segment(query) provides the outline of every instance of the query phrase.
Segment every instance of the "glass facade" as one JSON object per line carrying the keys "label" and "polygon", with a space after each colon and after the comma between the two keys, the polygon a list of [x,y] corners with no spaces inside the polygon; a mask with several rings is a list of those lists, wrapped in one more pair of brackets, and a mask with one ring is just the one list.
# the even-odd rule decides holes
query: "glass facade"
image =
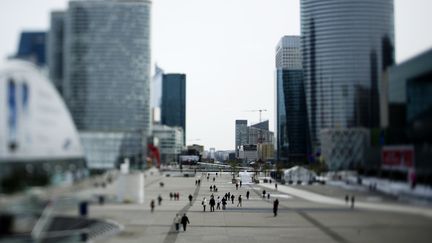
{"label": "glass facade", "polygon": [[46,32],[22,32],[21,35],[17,53],[16,56],[18,58],[28,60],[34,63],[39,66],[46,66]]}
{"label": "glass facade", "polygon": [[346,0],[342,1],[336,0],[323,1],[319,0],[301,0],[301,23],[303,62],[308,115],[311,138],[314,145],[319,145],[319,133],[322,128],[343,127],[379,127],[379,111],[378,86],[380,82],[382,69],[383,70],[394,61],[394,11],[393,0]]}
{"label": "glass facade", "polygon": [[182,128],[184,133],[183,137],[183,144],[185,144],[186,128],[186,74],[164,74],[162,80],[162,101],[161,122],[163,125],[172,126],[177,126]]}
{"label": "glass facade", "polygon": [[[64,71],[63,94],[75,122],[80,132],[116,132],[124,133],[124,139],[121,144],[119,159],[123,157],[134,157],[145,153],[150,124],[149,84],[150,80],[150,1],[123,1],[107,0],[105,1],[71,1],[65,19],[64,42]],[[92,162],[88,161],[90,167]]]}
{"label": "glass facade", "polygon": [[50,22],[51,23],[50,30],[48,34],[48,40],[47,51],[48,59],[49,75],[50,79],[61,95],[63,92],[63,52],[64,30],[64,24],[65,12],[52,12]]}

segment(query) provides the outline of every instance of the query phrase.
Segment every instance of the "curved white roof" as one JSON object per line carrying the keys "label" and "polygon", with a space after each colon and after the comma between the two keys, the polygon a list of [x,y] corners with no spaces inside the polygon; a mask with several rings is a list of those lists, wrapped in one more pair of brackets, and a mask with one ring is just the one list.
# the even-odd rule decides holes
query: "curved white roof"
{"label": "curved white roof", "polygon": [[77,130],[73,122],[70,114],[61,97],[48,79],[40,73],[38,69],[32,64],[24,61],[16,60],[8,60],[0,64],[0,162],[23,161],[49,159],[59,159],[80,158],[84,157]]}

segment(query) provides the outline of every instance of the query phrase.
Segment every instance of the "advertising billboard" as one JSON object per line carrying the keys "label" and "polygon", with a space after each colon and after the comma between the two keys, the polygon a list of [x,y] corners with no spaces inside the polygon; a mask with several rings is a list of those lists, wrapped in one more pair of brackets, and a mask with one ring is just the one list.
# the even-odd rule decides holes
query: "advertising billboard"
{"label": "advertising billboard", "polygon": [[415,153],[414,146],[408,145],[401,145],[399,146],[384,146],[382,149],[381,154],[382,168],[386,169],[395,170],[407,171],[414,168],[415,162]]}

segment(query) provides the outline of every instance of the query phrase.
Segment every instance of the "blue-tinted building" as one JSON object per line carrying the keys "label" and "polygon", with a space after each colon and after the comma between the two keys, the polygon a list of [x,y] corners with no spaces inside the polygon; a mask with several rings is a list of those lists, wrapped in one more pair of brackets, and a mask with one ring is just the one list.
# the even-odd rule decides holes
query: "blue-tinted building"
{"label": "blue-tinted building", "polygon": [[278,161],[293,163],[303,163],[307,161],[308,146],[309,142],[308,137],[307,114],[303,80],[302,60],[299,36],[284,36],[276,47],[276,66],[277,70],[276,81],[276,115],[277,153],[276,157]]}
{"label": "blue-tinted building", "polygon": [[46,32],[22,32],[21,35],[17,53],[16,58],[27,60],[32,62],[39,66],[46,66],[46,36],[47,36]]}
{"label": "blue-tinted building", "polygon": [[185,145],[186,129],[186,74],[164,74],[162,80],[162,99],[161,124],[169,126],[177,126],[182,128],[184,132],[184,136],[183,140]]}

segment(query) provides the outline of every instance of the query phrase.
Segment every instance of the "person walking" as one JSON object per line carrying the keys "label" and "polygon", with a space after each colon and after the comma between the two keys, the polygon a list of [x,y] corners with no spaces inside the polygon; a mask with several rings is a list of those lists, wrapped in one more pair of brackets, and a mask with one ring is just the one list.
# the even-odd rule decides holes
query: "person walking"
{"label": "person walking", "polygon": [[150,205],[151,209],[151,213],[155,212],[154,211],[155,204],[154,200],[151,200]]}
{"label": "person walking", "polygon": [[225,210],[226,209],[227,201],[226,197],[225,196],[222,200],[222,210]]}
{"label": "person walking", "polygon": [[193,197],[190,193],[188,197],[191,207],[192,205],[192,201]]}
{"label": "person walking", "polygon": [[264,189],[262,192],[262,197],[265,198],[266,192]]}
{"label": "person walking", "polygon": [[249,199],[250,194],[249,190],[246,192],[246,197],[248,201]]}
{"label": "person walking", "polygon": [[221,202],[219,195],[217,198],[217,205],[216,209],[219,210],[220,210],[220,206]]}
{"label": "person walking", "polygon": [[351,209],[354,209],[355,198],[353,194],[351,197]]}
{"label": "person walking", "polygon": [[160,207],[162,200],[162,198],[160,194],[159,195],[157,199],[158,199],[158,204]]}
{"label": "person walking", "polygon": [[176,217],[174,219],[175,226],[177,233],[179,230],[179,229],[181,221],[181,216],[178,214],[176,214]]}
{"label": "person walking", "polygon": [[237,207],[242,207],[242,198],[240,194],[238,197],[238,202]]}
{"label": "person walking", "polygon": [[169,194],[170,200],[174,199],[173,198],[173,193],[171,191]]}
{"label": "person walking", "polygon": [[349,195],[345,195],[345,201],[347,205],[349,202]]}
{"label": "person walking", "polygon": [[242,186],[242,180],[240,180],[240,189]]}
{"label": "person walking", "polygon": [[238,190],[239,184],[237,182],[236,184],[235,187],[236,185],[236,190]]}
{"label": "person walking", "polygon": [[279,203],[278,199],[275,199],[273,203],[273,209],[274,217],[278,216],[277,215],[278,207]]}
{"label": "person walking", "polygon": [[210,202],[209,200],[210,207],[210,211],[213,212],[214,212],[215,208],[215,204],[216,204],[214,197],[211,197]]}
{"label": "person walking", "polygon": [[233,205],[234,203],[235,196],[233,195],[231,195],[231,200]]}
{"label": "person walking", "polygon": [[204,197],[202,201],[203,210],[205,213],[206,209],[207,201],[205,197]]}
{"label": "person walking", "polygon": [[267,198],[269,201],[270,197],[270,193],[267,193]]}
{"label": "person walking", "polygon": [[190,222],[187,216],[186,215],[185,213],[181,219],[181,223],[183,226],[184,231],[186,231],[186,228],[187,224],[190,224]]}
{"label": "person walking", "polygon": [[215,177],[213,177],[213,182],[215,182]]}
{"label": "person walking", "polygon": [[211,184],[210,186],[210,191],[214,190],[213,189],[213,186]]}
{"label": "person walking", "polygon": [[279,189],[278,188],[278,186],[276,182],[275,184],[275,190]]}

